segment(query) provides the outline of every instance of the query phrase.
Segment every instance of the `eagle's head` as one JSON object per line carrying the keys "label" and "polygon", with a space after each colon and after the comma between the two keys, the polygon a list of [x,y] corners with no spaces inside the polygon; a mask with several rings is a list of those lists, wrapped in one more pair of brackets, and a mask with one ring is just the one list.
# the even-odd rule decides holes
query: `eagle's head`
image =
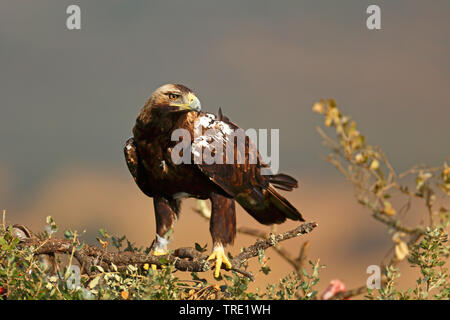
{"label": "eagle's head", "polygon": [[136,120],[136,125],[133,130],[135,138],[139,134],[138,132],[140,129],[148,127],[152,123],[157,123],[161,125],[159,118],[174,115],[182,112],[195,111],[201,111],[201,105],[199,100],[192,91],[192,90],[181,84],[167,84],[156,89],[141,110]]}
{"label": "eagle's head", "polygon": [[160,87],[154,91],[147,104],[154,110],[165,112],[190,111],[201,111],[201,103],[192,90],[183,85],[179,84],[167,84]]}

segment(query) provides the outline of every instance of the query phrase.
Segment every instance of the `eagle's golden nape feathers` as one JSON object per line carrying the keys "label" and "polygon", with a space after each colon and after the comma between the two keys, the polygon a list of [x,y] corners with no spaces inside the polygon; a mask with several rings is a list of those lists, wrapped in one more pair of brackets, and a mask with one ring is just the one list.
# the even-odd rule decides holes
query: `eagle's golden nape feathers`
{"label": "eagle's golden nape feathers", "polygon": [[[247,136],[245,140],[245,148],[235,148],[235,159],[258,159],[257,164],[248,162],[228,164],[225,158],[222,164],[215,162],[209,165],[204,161],[199,163],[195,161],[196,153],[204,154],[204,150],[212,151],[214,147],[212,141],[221,143],[224,148],[232,133],[240,128],[226,117],[220,107],[217,115],[200,111],[201,105],[199,100],[190,88],[179,84],[167,84],[155,90],[141,110],[133,128],[133,137],[126,141],[124,153],[128,168],[139,188],[148,196],[154,199],[156,226],[155,246],[165,252],[168,241],[165,236],[169,230],[173,230],[179,214],[179,204],[182,198],[187,197],[211,200],[210,233],[215,247],[208,260],[216,260],[215,276],[218,276],[222,263],[229,269],[231,266],[225,254],[224,247],[233,243],[236,233],[235,200],[261,224],[283,223],[287,219],[304,221],[299,211],[274,188],[290,191],[298,186],[297,180],[285,174],[261,175],[261,168],[268,168],[262,161],[257,148]],[[191,146],[186,152],[190,163],[175,163],[172,159],[172,151],[178,142],[172,140],[172,133],[178,129],[183,129],[190,134],[191,139],[181,141]],[[196,137],[197,125],[201,125],[202,137]],[[204,132],[215,132],[209,136]]]}

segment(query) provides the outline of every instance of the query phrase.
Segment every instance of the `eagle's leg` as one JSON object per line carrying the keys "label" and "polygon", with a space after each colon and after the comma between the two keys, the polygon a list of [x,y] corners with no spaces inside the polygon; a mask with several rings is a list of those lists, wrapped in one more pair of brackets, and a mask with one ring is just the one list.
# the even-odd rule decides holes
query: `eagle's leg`
{"label": "eagle's leg", "polygon": [[[156,225],[156,238],[152,246],[152,251],[153,255],[165,255],[169,253],[169,251],[167,247],[171,239],[171,235],[174,227],[178,218],[179,210],[179,200],[169,200],[163,197],[154,197],[154,206]],[[156,269],[156,265],[152,265],[152,269]]]}
{"label": "eagle's leg", "polygon": [[212,193],[210,197],[212,209],[210,221],[210,231],[213,242],[213,251],[207,260],[215,260],[215,268],[214,277],[219,277],[222,262],[229,270],[232,266],[225,253],[224,248],[227,244],[232,244],[234,240],[236,232],[236,225],[235,204],[234,200],[218,194]]}

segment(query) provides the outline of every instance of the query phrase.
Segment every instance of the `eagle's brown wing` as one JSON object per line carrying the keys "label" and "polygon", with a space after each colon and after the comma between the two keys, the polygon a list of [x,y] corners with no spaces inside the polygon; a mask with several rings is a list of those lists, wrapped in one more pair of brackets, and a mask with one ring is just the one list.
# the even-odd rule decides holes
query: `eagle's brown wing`
{"label": "eagle's brown wing", "polygon": [[136,183],[143,193],[150,197],[154,196],[153,195],[152,191],[149,184],[149,180],[148,176],[143,168],[138,156],[136,145],[133,137],[130,137],[126,142],[123,150],[127,166],[132,176]]}
{"label": "eagle's brown wing", "polygon": [[[298,184],[294,178],[283,174],[275,175],[261,175],[261,168],[267,167],[262,161],[255,145],[248,136],[244,135],[244,149],[236,143],[233,144],[234,154],[233,164],[227,164],[226,153],[226,144],[234,139],[233,133],[240,128],[220,113],[218,118],[211,114],[199,113],[196,123],[202,127],[203,136],[194,136],[192,143],[193,158],[201,152],[216,155],[218,145],[224,151],[218,158],[222,157],[222,163],[216,163],[208,164],[203,161],[197,165],[201,172],[233,198],[260,223],[269,224],[285,222],[286,218],[304,221],[298,210],[276,191],[271,183],[285,190],[290,190]],[[240,140],[236,138],[235,142]]]}

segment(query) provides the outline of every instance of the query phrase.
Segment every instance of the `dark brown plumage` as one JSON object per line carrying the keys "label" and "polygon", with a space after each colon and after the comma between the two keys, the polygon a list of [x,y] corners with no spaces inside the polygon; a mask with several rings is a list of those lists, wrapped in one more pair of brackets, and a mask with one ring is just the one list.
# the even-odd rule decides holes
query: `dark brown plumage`
{"label": "dark brown plumage", "polygon": [[[158,88],[140,111],[133,129],[133,137],[127,140],[124,150],[126,161],[131,174],[142,192],[154,199],[156,222],[156,236],[154,254],[163,254],[167,252],[168,238],[178,218],[180,202],[183,198],[190,197],[211,200],[212,208],[210,228],[214,249],[211,259],[216,259],[216,276],[218,276],[221,263],[225,263],[227,267],[232,267],[224,253],[223,246],[233,243],[236,231],[235,200],[260,223],[265,224],[281,223],[288,219],[304,221],[298,210],[276,191],[275,187],[289,191],[297,187],[297,180],[285,174],[261,175],[261,169],[267,167],[261,160],[256,147],[248,137],[244,135],[245,148],[234,147],[234,160],[231,164],[226,163],[226,152],[219,154],[214,143],[222,144],[224,151],[227,140],[236,138],[230,133],[240,128],[221,113],[220,108],[217,116],[200,111],[200,102],[190,89],[182,85],[170,84]],[[191,134],[189,141],[182,141],[185,146],[178,155],[191,159],[190,163],[175,164],[171,157],[179,141],[172,141],[172,133],[179,128],[185,129]],[[223,159],[223,164],[213,163],[196,163],[195,156],[207,150],[212,158]],[[249,163],[252,156],[256,159],[256,163]],[[236,163],[238,159],[245,159],[245,163]],[[208,129],[214,133],[204,133]]]}

